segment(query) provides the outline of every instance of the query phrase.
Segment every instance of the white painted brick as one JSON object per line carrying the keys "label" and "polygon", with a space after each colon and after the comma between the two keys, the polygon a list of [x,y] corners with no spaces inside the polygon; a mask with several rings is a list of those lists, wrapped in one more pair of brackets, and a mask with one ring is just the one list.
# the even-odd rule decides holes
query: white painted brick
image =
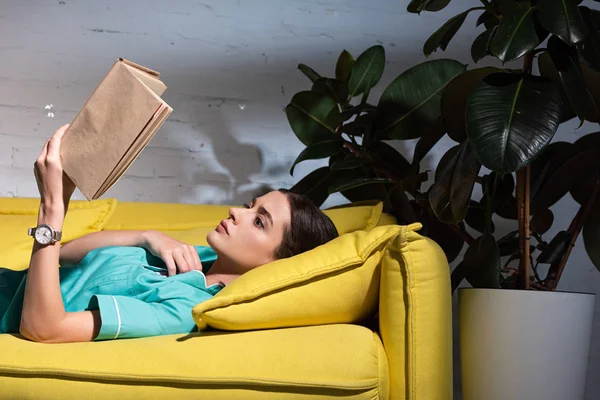
{"label": "white painted brick", "polygon": [[9,144],[7,140],[0,137],[0,166],[11,166],[13,162],[13,147]]}

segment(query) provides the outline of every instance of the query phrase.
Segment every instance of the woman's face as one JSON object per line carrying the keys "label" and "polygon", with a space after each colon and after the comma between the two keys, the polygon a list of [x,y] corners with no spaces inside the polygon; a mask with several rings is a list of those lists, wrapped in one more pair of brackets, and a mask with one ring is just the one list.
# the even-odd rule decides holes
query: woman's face
{"label": "woman's face", "polygon": [[221,263],[226,264],[231,272],[242,274],[256,267],[266,264],[275,260],[274,253],[281,243],[286,229],[291,221],[291,209],[286,195],[278,191],[273,191],[253,200],[250,204],[246,204],[244,208],[233,208],[229,210],[230,216],[207,235],[207,242],[217,254]]}

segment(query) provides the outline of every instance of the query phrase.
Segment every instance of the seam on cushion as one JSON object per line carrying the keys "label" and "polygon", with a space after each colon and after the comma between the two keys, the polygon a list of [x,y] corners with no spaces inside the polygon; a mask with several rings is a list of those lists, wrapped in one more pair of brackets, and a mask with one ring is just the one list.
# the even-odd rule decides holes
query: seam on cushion
{"label": "seam on cushion", "polygon": [[[381,215],[383,208],[383,203],[379,201],[376,205],[372,206],[372,209],[371,214],[367,221],[367,223],[366,230],[370,230],[377,225],[381,217]],[[376,216],[377,216],[377,220],[375,221]]]}
{"label": "seam on cushion", "polygon": [[[384,242],[388,241],[393,237],[399,234],[398,230],[394,229],[383,235],[376,241],[367,246],[364,251],[357,256],[350,257],[334,264],[330,264],[310,274],[305,274],[284,280],[280,280],[274,283],[256,288],[248,292],[251,296],[239,299],[242,296],[230,296],[232,295],[223,296],[221,302],[210,308],[205,309],[198,312],[205,312],[227,307],[240,301],[246,302],[255,300],[257,298],[266,295],[276,290],[283,289],[290,283],[301,283],[304,281],[319,277],[330,272],[342,272],[347,269],[354,268],[357,263],[364,263],[365,259],[365,254],[370,254],[373,248],[380,246]],[[347,267],[337,270],[342,264],[348,264]],[[209,302],[203,302],[198,305],[202,309],[202,305]]]}
{"label": "seam on cushion", "polygon": [[92,224],[92,229],[98,229],[98,225],[102,223],[106,223],[106,216],[113,211],[117,203],[117,199],[110,199],[113,201],[108,201],[104,204],[109,205],[102,212],[100,216],[96,221],[96,222],[93,226]]}
{"label": "seam on cushion", "polygon": [[382,357],[386,357],[387,362],[387,357],[386,353],[382,349],[382,344],[380,343],[380,339],[376,332],[372,332],[376,348],[377,356],[377,376],[378,380],[377,393],[375,398],[380,398],[387,399],[389,396],[389,386],[388,389],[388,393],[383,393],[383,397],[381,390],[386,386],[382,372],[383,371],[388,370],[388,383],[389,381],[389,366],[383,365],[381,361]]}
{"label": "seam on cushion", "polygon": [[417,339],[415,323],[415,319],[416,319],[414,310],[416,309],[415,298],[413,294],[414,285],[414,281],[412,278],[412,272],[410,267],[414,267],[414,260],[412,254],[411,244],[408,239],[408,228],[404,226],[402,237],[403,241],[402,245],[404,257],[407,261],[406,266],[407,293],[409,302],[407,310],[409,325],[408,329],[410,336],[407,341],[408,344],[407,349],[410,353],[406,355],[409,361],[408,376],[410,381],[408,390],[409,392],[409,396],[408,400],[416,400],[416,353],[415,349],[418,348],[416,343]]}
{"label": "seam on cushion", "polygon": [[79,378],[83,378],[87,380],[105,380],[114,382],[115,380],[129,379],[144,382],[169,384],[174,382],[200,385],[205,384],[221,384],[226,383],[234,385],[263,384],[267,384],[278,387],[315,387],[353,391],[359,390],[372,389],[377,380],[376,378],[357,380],[351,382],[337,383],[307,382],[280,380],[257,379],[253,378],[249,379],[245,377],[229,377],[225,378],[215,377],[207,377],[199,379],[192,377],[183,377],[180,375],[170,375],[162,374],[158,376],[116,373],[114,372],[84,372],[58,368],[26,368],[0,365],[0,372],[28,375],[34,375],[38,377],[43,374],[53,377],[60,378],[66,377]]}

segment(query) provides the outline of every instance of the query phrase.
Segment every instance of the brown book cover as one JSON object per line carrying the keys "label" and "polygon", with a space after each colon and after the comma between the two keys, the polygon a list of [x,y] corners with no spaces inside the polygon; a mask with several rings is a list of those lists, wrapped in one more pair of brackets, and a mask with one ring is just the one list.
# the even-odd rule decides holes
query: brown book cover
{"label": "brown book cover", "polygon": [[124,59],[118,59],[81,109],[62,138],[60,155],[64,171],[88,200],[98,199],[116,183],[138,156],[172,112],[172,108],[160,98],[166,87],[160,79],[157,72]]}

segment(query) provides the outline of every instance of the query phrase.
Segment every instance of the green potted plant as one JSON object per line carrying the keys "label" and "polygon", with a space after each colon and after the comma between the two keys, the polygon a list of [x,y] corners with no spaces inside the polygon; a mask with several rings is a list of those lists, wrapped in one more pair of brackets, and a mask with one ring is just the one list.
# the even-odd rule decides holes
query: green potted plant
{"label": "green potted plant", "polygon": [[[560,125],[569,120],[600,122],[600,13],[571,0],[481,1],[481,5],[454,16],[427,39],[423,49],[426,56],[439,49],[444,51],[471,11],[479,13],[477,25],[482,27],[471,48],[474,63],[489,55],[501,61],[498,65],[519,60],[523,66],[517,70],[500,67],[469,68],[456,60],[442,59],[423,62],[398,75],[383,91],[377,103],[368,101],[370,93],[381,78],[385,64],[384,47],[372,46],[355,59],[345,50],[339,56],[333,77],[325,77],[303,64],[298,67],[312,82],[311,89],[295,94],[285,111],[294,133],[306,146],[292,166],[307,159],[328,159],[328,165],[315,170],[300,180],[294,188],[321,204],[331,193],[340,192],[350,200],[380,199],[400,223],[422,222],[424,234],[436,240],[451,261],[458,263],[452,274],[453,291],[464,278],[474,287],[459,292],[464,398],[583,398],[594,305],[594,295],[560,293],[555,291],[577,236],[583,231],[584,246],[594,265],[600,269],[600,132],[580,133],[573,143],[551,141]],[[544,236],[552,227],[554,216],[550,207],[568,193],[581,205],[570,226],[551,238]],[[421,160],[445,134],[457,143],[442,156],[435,170],[432,186],[422,189],[429,172],[421,170]],[[450,0],[413,0],[408,6],[408,12],[437,11],[445,7]],[[410,162],[394,146],[403,140],[419,138]],[[515,221],[515,229],[506,235],[494,237],[497,218]],[[518,369],[531,361],[546,368]],[[474,185],[480,185],[482,196],[474,196]],[[462,259],[457,259],[466,243],[468,247]],[[536,397],[529,397],[532,387]]]}

